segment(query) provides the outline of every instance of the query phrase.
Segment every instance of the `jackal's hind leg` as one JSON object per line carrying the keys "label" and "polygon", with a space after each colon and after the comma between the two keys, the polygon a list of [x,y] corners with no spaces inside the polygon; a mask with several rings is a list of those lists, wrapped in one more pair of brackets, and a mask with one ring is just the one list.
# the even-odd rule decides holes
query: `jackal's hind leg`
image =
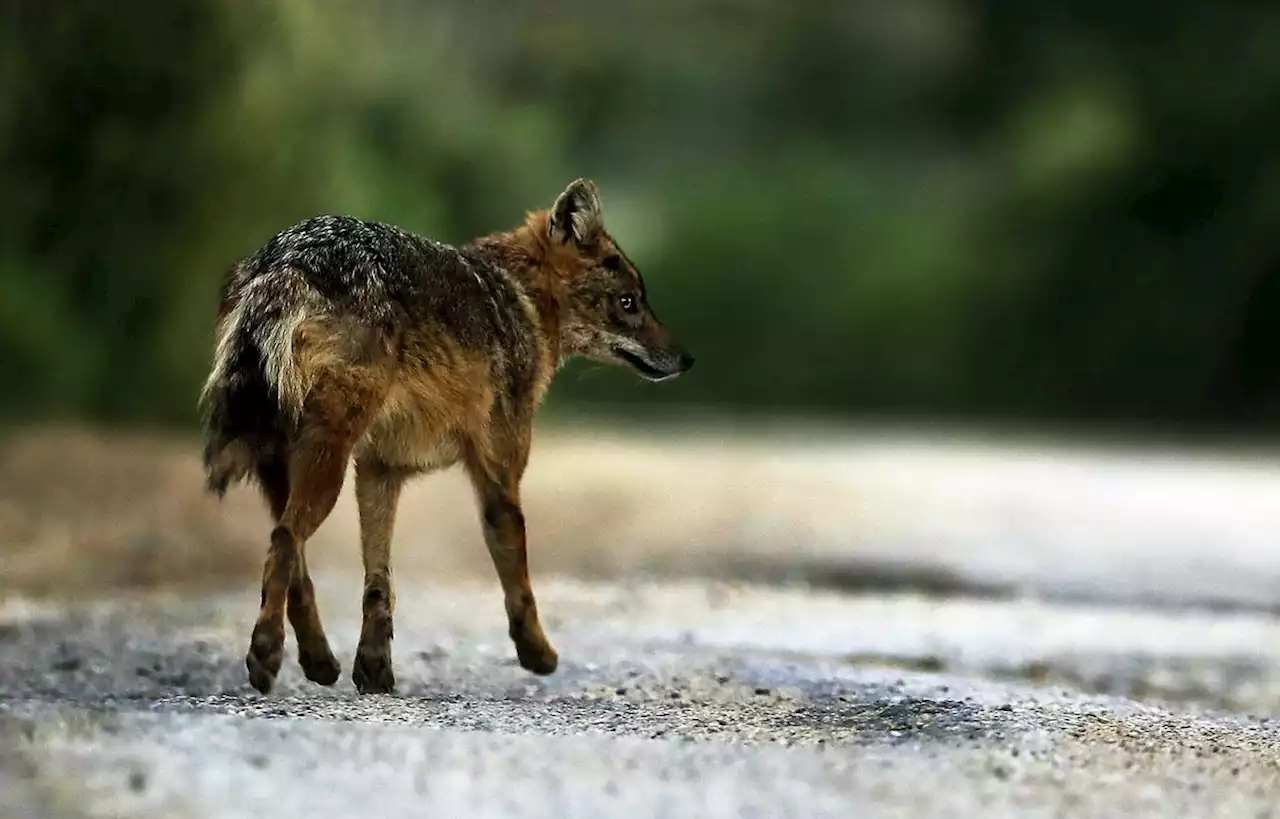
{"label": "jackal's hind leg", "polygon": [[352,673],[352,680],[360,693],[391,693],[396,687],[391,655],[391,643],[393,636],[394,591],[391,574],[390,552],[397,502],[408,471],[387,466],[371,458],[358,460],[356,464],[356,494],[359,511],[364,578],[362,602],[362,628]]}
{"label": "jackal's hind leg", "polygon": [[[297,561],[288,587],[286,608],[288,619],[295,633],[299,662],[307,678],[322,685],[332,685],[340,675],[340,666],[328,643],[314,598],[314,589],[307,566],[304,542],[298,550]],[[264,458],[257,465],[257,477],[271,512],[273,522],[280,524],[289,496],[288,464],[281,458]]]}
{"label": "jackal's hind leg", "polygon": [[334,685],[341,673],[341,667],[331,648],[323,627],[315,599],[314,588],[308,569],[304,543],[299,547],[298,562],[287,593],[287,612],[289,621],[294,630],[298,654],[298,661],[307,679],[324,686]]}
{"label": "jackal's hind leg", "polygon": [[288,498],[271,536],[271,544],[264,568],[260,609],[245,660],[252,685],[263,694],[270,690],[282,664],[286,607],[291,606],[290,619],[299,638],[300,660],[312,664],[308,676],[315,672],[323,680],[331,670],[324,668],[326,658],[332,655],[316,607],[303,555],[306,542],[329,515],[342,488],[346,467],[353,447],[378,406],[380,395],[358,389],[358,383],[331,384],[316,384],[303,410],[303,421],[291,445],[288,460]]}
{"label": "jackal's hind leg", "polygon": [[[270,549],[264,568],[260,611],[253,631],[246,662],[251,684],[263,694],[270,690],[282,664],[286,608],[296,573],[305,572],[302,556],[306,541],[329,514],[340,492],[350,446],[335,442],[307,442],[297,448],[290,458],[290,496],[279,522],[272,532]],[[292,621],[305,623],[303,635],[312,641],[325,640],[321,627],[317,633],[308,629],[321,626],[312,601],[298,599],[301,613],[290,612]],[[303,594],[310,590],[309,583]]]}

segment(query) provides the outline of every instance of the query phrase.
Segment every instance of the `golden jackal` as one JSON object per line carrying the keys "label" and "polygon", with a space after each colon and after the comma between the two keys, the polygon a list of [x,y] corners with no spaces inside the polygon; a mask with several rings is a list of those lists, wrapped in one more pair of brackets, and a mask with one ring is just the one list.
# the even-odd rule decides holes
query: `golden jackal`
{"label": "golden jackal", "polygon": [[577,179],[546,209],[528,215],[523,225],[456,248],[385,225],[339,216],[314,217],[281,232],[231,270],[218,308],[215,356],[201,399],[206,421],[205,464],[209,488],[221,496],[232,481],[255,479],[275,520],[263,574],[260,610],[245,659],[252,686],[268,693],[282,664],[286,612],[296,636],[299,662],[309,680],[328,686],[341,672],[323,630],[305,558],[305,544],[330,513],[353,459],[364,565],[363,624],[351,678],[361,693],[393,691],[390,545],[398,496],[405,479],[463,462],[475,489],[486,542],[503,590],[510,634],[521,666],[537,674],[552,674],[559,661],[540,624],[528,573],[520,485],[529,452],[533,416],[556,370],[572,355],[626,365],[650,380],[666,380],[688,369],[694,360],[658,321],[648,304],[641,275],[606,230],[593,182]]}

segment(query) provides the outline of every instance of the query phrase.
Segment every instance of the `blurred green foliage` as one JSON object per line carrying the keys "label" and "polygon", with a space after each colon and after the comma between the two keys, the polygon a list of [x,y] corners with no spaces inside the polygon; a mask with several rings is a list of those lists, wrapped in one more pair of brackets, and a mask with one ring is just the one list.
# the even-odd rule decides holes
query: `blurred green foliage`
{"label": "blurred green foliage", "polygon": [[109,4],[0,1],[0,412],[11,418],[69,414],[113,420],[188,422],[208,359],[216,290],[228,266],[290,222],[323,211],[387,220],[450,242],[511,225],[581,174],[599,181],[610,227],[645,273],[655,308],[700,358],[689,378],[642,390],[626,375],[580,366],[553,391],[557,402],[657,402],[677,406],[1275,425],[1280,398],[1280,7],[1271,2],[1011,3],[994,0],[600,2],[277,2],[257,5],[218,0],[138,0]]}

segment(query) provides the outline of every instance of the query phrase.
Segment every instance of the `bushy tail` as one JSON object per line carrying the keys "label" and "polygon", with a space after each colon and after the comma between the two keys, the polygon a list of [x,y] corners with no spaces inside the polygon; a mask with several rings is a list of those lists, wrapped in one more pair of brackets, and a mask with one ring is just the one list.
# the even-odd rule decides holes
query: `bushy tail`
{"label": "bushy tail", "polygon": [[286,435],[277,397],[269,379],[264,355],[246,324],[243,310],[234,310],[219,324],[219,333],[212,369],[202,391],[200,401],[204,422],[204,461],[207,488],[221,497],[231,484],[253,476],[255,468],[283,456],[286,442]]}

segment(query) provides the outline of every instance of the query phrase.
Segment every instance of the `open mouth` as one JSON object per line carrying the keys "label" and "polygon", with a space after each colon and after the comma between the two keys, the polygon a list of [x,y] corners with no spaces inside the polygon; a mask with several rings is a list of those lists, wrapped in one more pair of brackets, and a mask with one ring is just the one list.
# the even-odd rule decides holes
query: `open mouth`
{"label": "open mouth", "polygon": [[621,347],[614,347],[614,354],[627,363],[643,376],[652,380],[662,380],[674,376],[676,373],[656,368],[639,356]]}

